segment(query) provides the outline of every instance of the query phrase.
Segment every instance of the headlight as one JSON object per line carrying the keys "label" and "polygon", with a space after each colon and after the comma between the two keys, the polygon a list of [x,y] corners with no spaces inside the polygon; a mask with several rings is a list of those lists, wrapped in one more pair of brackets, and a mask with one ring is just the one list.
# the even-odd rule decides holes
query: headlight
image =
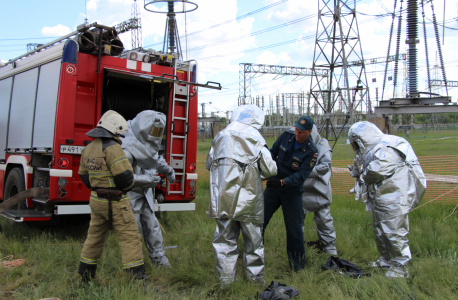
{"label": "headlight", "polygon": [[60,178],[59,178],[57,182],[59,187],[63,188],[64,187],[68,184],[68,180],[66,178],[62,177]]}
{"label": "headlight", "polygon": [[194,189],[196,185],[196,180],[191,180],[189,184],[189,186],[192,188],[190,189]]}

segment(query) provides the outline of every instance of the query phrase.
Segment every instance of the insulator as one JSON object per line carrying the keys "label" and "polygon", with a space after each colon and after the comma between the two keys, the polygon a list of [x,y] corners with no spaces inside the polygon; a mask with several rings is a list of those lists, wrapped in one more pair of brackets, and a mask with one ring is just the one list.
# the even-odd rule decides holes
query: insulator
{"label": "insulator", "polygon": [[[389,42],[387,54],[387,58],[389,57],[390,53],[391,43],[394,25],[395,16],[396,8],[397,1],[394,2],[394,7],[392,17],[392,21],[390,31]],[[382,91],[382,100],[383,98],[384,90],[385,90],[387,74],[388,64],[388,58],[385,65],[385,67]]]}
{"label": "insulator", "polygon": [[418,88],[417,77],[418,79],[417,70],[417,55],[416,42],[418,38],[418,15],[417,17],[418,5],[417,0],[407,0],[407,37],[409,44],[408,55],[409,75],[408,73],[409,85],[409,94],[414,97],[418,92]]}
{"label": "insulator", "polygon": [[399,52],[401,35],[402,15],[402,7],[403,1],[401,0],[400,10],[400,14],[399,18],[397,34],[396,41],[396,55],[394,73],[394,79],[393,83],[394,85],[393,93],[393,97],[395,96],[394,93],[396,88],[397,80],[398,69],[399,61]]}
{"label": "insulator", "polygon": [[444,64],[442,54],[440,42],[440,36],[438,30],[437,22],[434,10],[433,2],[431,0],[431,4],[433,16],[433,20],[435,32],[436,41],[438,49],[439,56],[442,72],[444,82],[446,89],[447,94],[448,96],[447,82]]}
{"label": "insulator", "polygon": [[428,86],[429,92],[431,92],[431,82],[430,73],[429,56],[427,38],[427,34],[425,22],[425,18],[424,5],[423,1],[421,2],[422,10],[423,26],[424,40],[425,48],[426,60],[427,68]]}

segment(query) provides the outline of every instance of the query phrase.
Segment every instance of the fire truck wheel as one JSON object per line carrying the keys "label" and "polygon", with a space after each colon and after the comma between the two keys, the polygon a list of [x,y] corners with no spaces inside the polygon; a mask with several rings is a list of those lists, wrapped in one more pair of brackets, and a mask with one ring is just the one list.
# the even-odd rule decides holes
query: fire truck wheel
{"label": "fire truck wheel", "polygon": [[[18,167],[11,169],[11,170],[8,175],[7,179],[5,183],[4,194],[4,198],[5,200],[25,190],[25,181],[24,176],[23,169]],[[25,200],[23,203],[19,203],[19,204],[12,207],[12,209],[18,208],[21,209],[26,207]]]}

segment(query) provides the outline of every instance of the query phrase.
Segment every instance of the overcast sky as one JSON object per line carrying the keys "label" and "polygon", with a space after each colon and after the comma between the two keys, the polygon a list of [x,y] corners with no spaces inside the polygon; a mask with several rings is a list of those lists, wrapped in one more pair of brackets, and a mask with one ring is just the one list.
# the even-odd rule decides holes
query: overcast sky
{"label": "overcast sky", "polygon": [[[243,62],[308,67],[312,66],[318,20],[317,15],[319,1],[309,0],[253,0],[249,1],[233,0],[218,1],[212,0],[195,0],[199,7],[196,11],[177,15],[178,26],[181,37],[197,31],[202,31],[187,38],[188,58],[197,59],[199,66],[198,82],[214,81],[219,82],[225,87],[222,91],[199,89],[199,103],[213,103],[206,106],[206,111],[224,111],[231,110],[236,106],[239,92],[239,64]],[[0,20],[0,60],[8,60],[26,52],[26,44],[31,43],[45,43],[65,34],[75,30],[77,25],[82,24],[87,13],[88,23],[92,22],[112,26],[130,18],[133,0],[41,0],[11,1],[1,0],[2,16]],[[375,17],[393,10],[394,0],[359,0],[356,7],[363,54],[365,59],[387,56],[391,16]],[[262,75],[252,80],[251,96],[265,95],[266,99],[275,93],[308,91],[310,87],[310,78],[297,78],[286,76],[273,80],[274,76]],[[143,47],[161,50],[165,24],[165,15],[146,11],[143,7],[144,1],[138,0],[142,19]],[[445,28],[445,42],[442,47],[446,72],[448,80],[458,80],[458,31]],[[368,82],[371,93],[371,98],[375,100],[375,87],[382,88],[384,64],[366,66]],[[430,64],[436,64],[437,47],[432,24],[431,6],[428,2],[425,6]],[[426,65],[422,24],[419,28],[419,90],[426,91]],[[445,16],[446,26],[457,29],[458,0],[448,0],[446,4]],[[433,1],[438,22],[442,25],[445,1]],[[131,33],[123,33],[121,38],[126,48],[131,48]],[[405,54],[405,15],[404,15],[400,51]],[[449,91],[453,101],[457,101],[458,87]],[[231,21],[220,26],[209,29],[212,25],[219,24],[226,21]],[[393,38],[391,54],[395,53],[395,38]],[[187,47],[183,38],[182,43],[183,52]],[[439,26],[440,37],[442,42],[442,27]]]}

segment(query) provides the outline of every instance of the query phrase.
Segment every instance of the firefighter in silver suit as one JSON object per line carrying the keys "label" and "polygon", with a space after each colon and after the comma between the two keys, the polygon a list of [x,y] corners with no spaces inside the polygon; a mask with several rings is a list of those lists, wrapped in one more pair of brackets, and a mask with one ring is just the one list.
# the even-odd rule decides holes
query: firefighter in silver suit
{"label": "firefighter in silver suit", "polygon": [[312,140],[318,148],[318,157],[314,168],[303,184],[304,190],[302,197],[304,209],[304,220],[307,213],[314,212],[314,217],[318,237],[321,248],[330,255],[338,256],[335,244],[336,234],[330,209],[332,201],[332,192],[330,180],[331,176],[332,150],[327,140],[321,137],[316,126],[314,124],[311,136]]}
{"label": "firefighter in silver suit", "polygon": [[166,116],[162,113],[151,110],[146,110],[141,112],[132,120],[128,121],[129,130],[123,139],[122,147],[133,168],[135,181],[133,189],[127,193],[131,200],[132,209],[139,228],[140,233],[144,239],[150,257],[154,265],[162,267],[171,268],[171,266],[165,252],[161,229],[158,221],[154,213],[154,189],[161,181],[159,174],[165,175],[169,183],[173,183],[175,179],[175,172],[158,153],[162,142],[164,129],[166,122]]}
{"label": "firefighter in silver suit", "polygon": [[358,159],[350,171],[353,177],[362,179],[360,186],[365,191],[357,191],[357,194],[367,196],[366,210],[373,212],[373,229],[376,245],[381,258],[371,265],[388,268],[386,277],[409,277],[406,266],[411,257],[407,236],[409,232],[409,223],[408,214],[420,201],[426,191],[426,179],[418,160],[410,144],[403,138],[382,133],[374,124],[367,122],[357,122],[350,127],[349,134],[349,139]]}
{"label": "firefighter in silver suit", "polygon": [[206,167],[210,172],[210,188],[209,217],[216,219],[217,226],[213,240],[213,244],[216,254],[215,268],[222,287],[227,287],[235,280],[236,272],[236,264],[239,252],[237,245],[237,240],[241,230],[244,241],[244,249],[243,260],[246,277],[260,285],[264,285],[264,248],[262,236],[262,228],[264,217],[264,204],[262,180],[277,174],[277,167],[271,156],[264,139],[259,132],[264,121],[264,113],[259,107],[252,105],[243,105],[238,107],[233,111],[230,125],[216,135],[214,139],[206,161]]}

